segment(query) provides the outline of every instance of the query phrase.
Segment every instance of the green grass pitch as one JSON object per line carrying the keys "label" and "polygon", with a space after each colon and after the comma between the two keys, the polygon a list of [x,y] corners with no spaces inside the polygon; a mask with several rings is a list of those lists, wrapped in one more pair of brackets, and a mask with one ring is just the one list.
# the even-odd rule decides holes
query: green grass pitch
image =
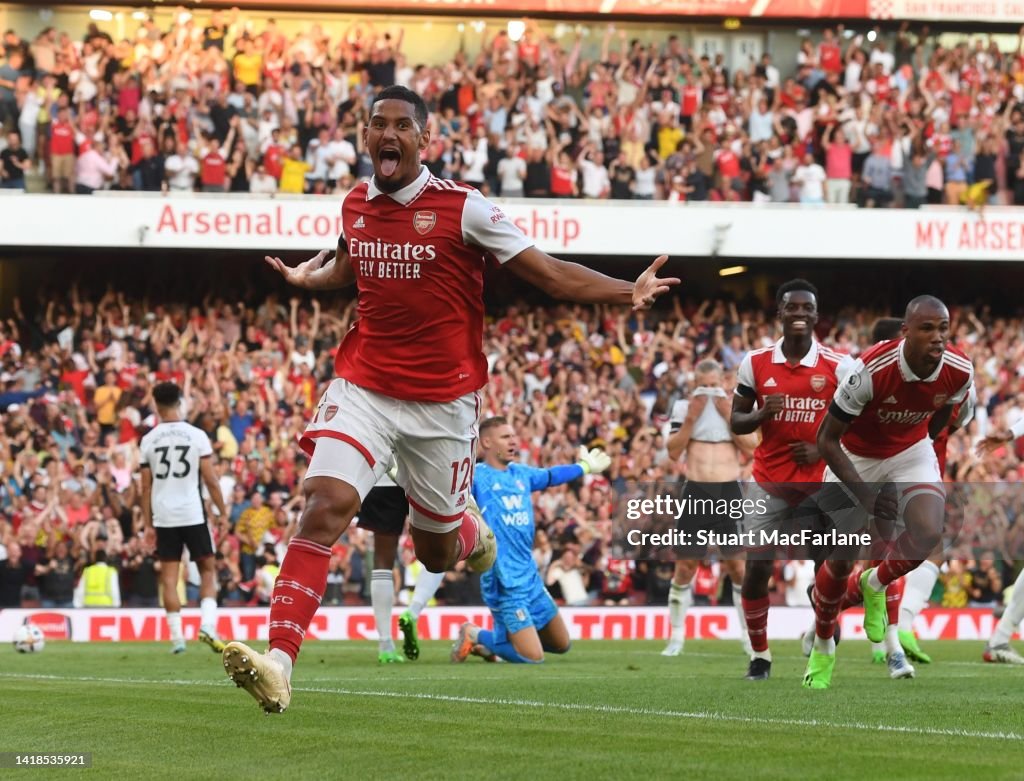
{"label": "green grass pitch", "polygon": [[283,715],[267,716],[225,677],[219,657],[195,642],[182,657],[169,655],[167,644],[50,644],[42,654],[24,655],[0,648],[0,751],[93,752],[93,769],[0,770],[7,777],[98,775],[105,778],[321,779],[334,778],[600,779],[607,778],[833,779],[1020,779],[1024,770],[1024,669],[982,664],[980,642],[927,642],[936,664],[918,666],[917,680],[890,681],[884,666],[872,665],[866,642],[841,643],[833,690],[810,692],[799,687],[804,664],[796,642],[775,642],[772,680],[764,683],[744,682],[745,660],[736,642],[691,640],[680,658],[661,658],[662,643],[630,641],[576,642],[570,654],[536,666],[448,662],[448,644],[426,642],[419,662],[378,667],[374,642],[310,642],[296,667],[292,707]]}

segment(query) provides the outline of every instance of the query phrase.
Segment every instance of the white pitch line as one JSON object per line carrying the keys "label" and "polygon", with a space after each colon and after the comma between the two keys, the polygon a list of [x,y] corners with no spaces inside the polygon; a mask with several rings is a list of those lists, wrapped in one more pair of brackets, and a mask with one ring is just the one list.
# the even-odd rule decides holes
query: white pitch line
{"label": "white pitch line", "polygon": [[[841,722],[813,719],[764,718],[721,713],[712,711],[679,711],[586,703],[564,703],[517,699],[475,697],[409,692],[311,687],[295,687],[293,691],[347,696],[418,700],[535,709],[542,709],[693,720],[724,721],[768,726],[777,725],[919,735],[1009,741],[1024,741],[1024,735],[1013,732],[995,732],[945,728],[916,727],[858,722]],[[224,688],[228,681],[222,683],[197,680],[158,680],[123,678],[61,676],[42,674],[0,673],[0,678],[37,680],[148,685],[185,685]]]}

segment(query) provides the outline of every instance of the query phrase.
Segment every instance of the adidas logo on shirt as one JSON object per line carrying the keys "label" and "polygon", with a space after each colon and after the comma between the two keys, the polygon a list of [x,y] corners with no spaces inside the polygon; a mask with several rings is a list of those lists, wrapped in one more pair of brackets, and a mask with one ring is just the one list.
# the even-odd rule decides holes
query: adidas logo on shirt
{"label": "adidas logo on shirt", "polygon": [[365,222],[364,218],[361,214],[357,219],[353,225],[353,229],[360,229],[365,228]]}
{"label": "adidas logo on shirt", "polygon": [[769,378],[765,383],[765,387],[775,387],[778,385],[777,384],[774,378]]}
{"label": "adidas logo on shirt", "polygon": [[885,399],[884,399],[883,403],[886,404],[896,404],[899,402],[898,401],[894,396],[890,395],[890,396]]}

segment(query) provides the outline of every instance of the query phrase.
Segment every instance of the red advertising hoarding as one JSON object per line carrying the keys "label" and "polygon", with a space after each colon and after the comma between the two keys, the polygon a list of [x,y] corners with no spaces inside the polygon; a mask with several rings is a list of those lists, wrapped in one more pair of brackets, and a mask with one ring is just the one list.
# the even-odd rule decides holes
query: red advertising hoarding
{"label": "red advertising hoarding", "polygon": [[[893,19],[974,22],[1019,23],[1024,20],[1024,0],[298,0],[296,6],[321,11],[356,11],[466,14],[500,14],[514,17],[538,15],[595,16],[636,16],[672,18],[695,16],[707,17],[780,18],[804,20],[837,18],[886,20]],[[276,10],[282,7],[281,0],[248,0],[247,6]],[[229,7],[236,4],[237,0],[207,0],[205,6]]]}

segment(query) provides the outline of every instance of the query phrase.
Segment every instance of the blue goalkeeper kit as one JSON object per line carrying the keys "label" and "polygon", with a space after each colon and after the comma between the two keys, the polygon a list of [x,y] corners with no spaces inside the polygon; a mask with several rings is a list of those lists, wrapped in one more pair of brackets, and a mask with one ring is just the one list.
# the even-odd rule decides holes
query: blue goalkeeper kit
{"label": "blue goalkeeper kit", "polygon": [[481,576],[482,595],[494,618],[494,632],[481,632],[480,642],[510,661],[526,661],[505,651],[512,648],[507,636],[531,625],[542,630],[557,614],[557,607],[545,588],[533,558],[535,523],[531,496],[532,492],[563,484],[583,476],[584,472],[581,465],[558,466],[548,469],[538,469],[513,462],[502,471],[481,463],[476,466],[473,483],[473,495],[485,519],[497,538],[498,554],[495,565]]}

